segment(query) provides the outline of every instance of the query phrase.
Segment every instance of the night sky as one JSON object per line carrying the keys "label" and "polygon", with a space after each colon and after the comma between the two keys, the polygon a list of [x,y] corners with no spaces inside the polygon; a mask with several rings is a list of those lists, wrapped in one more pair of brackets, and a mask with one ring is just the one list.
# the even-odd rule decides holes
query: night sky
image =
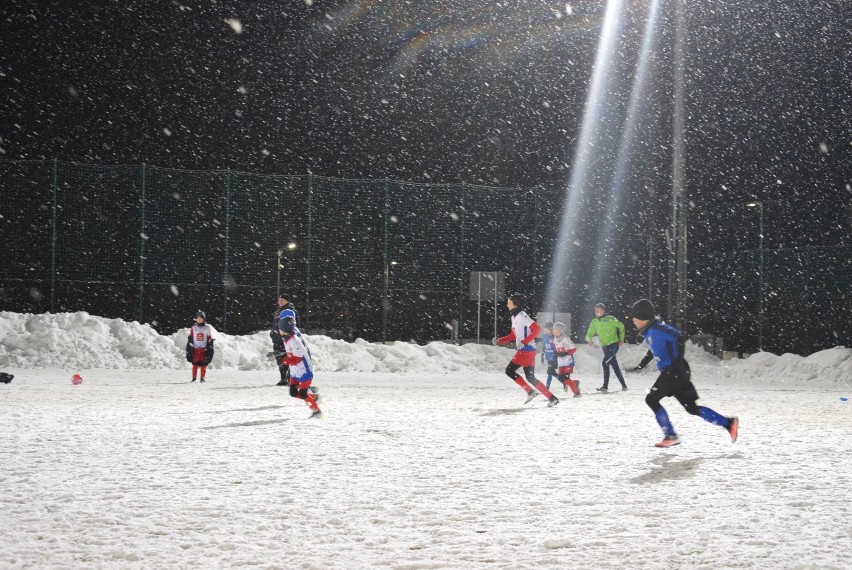
{"label": "night sky", "polygon": [[[167,167],[362,178],[389,178],[408,181],[567,188],[606,9],[605,1],[326,1],[322,0],[181,2],[128,0],[12,2],[0,5],[0,91],[0,152],[5,159],[51,159],[108,164],[149,164]],[[757,248],[756,216],[744,203],[757,199],[766,202],[765,248],[852,245],[852,77],[849,48],[852,43],[852,8],[847,0],[687,2],[686,105],[686,188],[690,203],[690,246],[692,253]],[[605,247],[641,256],[643,235],[663,236],[670,210],[674,0],[662,2],[648,66],[648,82],[624,184],[626,192],[613,218],[620,228]],[[613,59],[606,128],[618,139],[651,0],[624,1],[617,56]],[[611,180],[596,179],[598,199],[582,222],[590,227],[601,222]],[[607,165],[617,158],[603,152],[594,159]]]}

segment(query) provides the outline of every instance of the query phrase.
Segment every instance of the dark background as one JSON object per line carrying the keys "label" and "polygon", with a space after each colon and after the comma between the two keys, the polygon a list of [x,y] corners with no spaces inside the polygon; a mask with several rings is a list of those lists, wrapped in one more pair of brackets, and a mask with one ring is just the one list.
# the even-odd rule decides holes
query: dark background
{"label": "dark background", "polygon": [[[572,168],[605,9],[603,1],[565,3],[404,1],[180,2],[134,1],[3,2],[0,8],[0,151],[5,159],[54,159],[96,164],[156,165],[169,168],[237,171],[518,187],[543,187],[552,193],[552,213],[558,218]],[[688,2],[686,70],[686,188],[690,206],[690,329],[726,336],[735,349],[755,349],[757,213],[744,205],[754,199],[764,201],[764,249],[773,250],[778,268],[790,268],[795,275],[766,280],[766,308],[771,350],[805,351],[850,342],[848,278],[852,217],[852,193],[850,9],[847,1],[745,2]],[[589,238],[578,246],[590,260],[572,280],[589,285],[592,271],[601,271],[596,291],[577,286],[555,308],[574,312],[579,321],[591,317],[590,302],[604,299],[621,317],[636,295],[650,293],[662,310],[666,299],[664,266],[648,267],[649,253],[658,265],[666,258],[664,233],[670,222],[673,0],[659,2],[660,17],[649,67],[649,84],[624,186],[628,190],[615,206],[606,206],[609,181],[599,180],[584,211],[581,235],[592,235],[602,222],[617,228],[604,244]],[[651,0],[624,2],[618,57],[612,58],[611,127],[616,139]],[[553,244],[558,228],[529,228],[518,207],[504,203],[506,230],[498,239]],[[509,273],[509,286],[530,292],[534,304],[542,304],[552,252],[542,247],[530,275]],[[793,331],[805,320],[823,339],[802,345]],[[813,254],[828,251],[829,262],[792,262],[790,256]],[[615,159],[603,152],[595,160],[608,165]],[[239,20],[241,34],[226,20]]]}

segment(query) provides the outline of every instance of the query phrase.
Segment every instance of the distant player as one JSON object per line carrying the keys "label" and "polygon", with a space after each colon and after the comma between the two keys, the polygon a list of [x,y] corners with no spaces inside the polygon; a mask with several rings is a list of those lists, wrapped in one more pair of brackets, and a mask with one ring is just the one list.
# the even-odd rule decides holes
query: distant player
{"label": "distant player", "polygon": [[192,363],[192,377],[191,382],[195,382],[200,370],[200,382],[202,383],[206,381],[205,377],[207,368],[214,356],[214,340],[212,336],[213,329],[210,325],[206,323],[206,315],[204,311],[199,310],[196,314],[195,319],[195,323],[190,327],[188,341],[186,347],[186,357],[188,362]]}
{"label": "distant player", "polygon": [[688,413],[699,416],[706,421],[722,427],[730,434],[731,441],[736,442],[738,435],[738,418],[722,416],[710,408],[697,405],[698,394],[690,378],[690,368],[685,358],[685,348],[686,336],[674,327],[656,319],[654,306],[649,299],[641,299],[633,305],[631,312],[632,321],[642,335],[646,344],[652,352],[657,362],[660,374],[646,398],[647,405],[654,411],[656,419],[664,434],[664,439],[654,445],[658,447],[666,447],[678,445],[680,441],[670,421],[667,413],[660,403],[663,398],[673,396],[680,402]]}
{"label": "distant player", "polygon": [[[311,356],[307,341],[303,336],[298,326],[298,316],[296,311],[290,300],[289,294],[280,294],[278,300],[279,312],[276,319],[274,319],[275,333],[280,335],[280,320],[288,317],[292,318],[295,324],[295,334],[303,343],[307,351],[309,356]],[[279,359],[280,381],[276,384],[277,386],[290,385],[289,367],[281,364]],[[311,386],[310,391],[315,394],[320,390],[315,386]],[[283,344],[274,352],[284,352]]]}
{"label": "distant player", "polygon": [[[512,329],[510,333],[504,337],[492,339],[494,344],[505,344],[516,341],[517,350],[505,372],[514,381],[527,393],[525,404],[533,400],[539,392],[548,398],[548,408],[557,405],[559,401],[542,382],[536,379],[534,372],[536,355],[535,340],[541,330],[540,326],[523,311],[526,301],[525,296],[519,293],[511,293],[507,299],[507,306],[511,314]],[[517,374],[518,368],[523,368],[527,381]]]}
{"label": "distant player", "polygon": [[322,413],[317,403],[317,396],[311,393],[310,389],[313,378],[313,370],[310,355],[305,345],[298,335],[294,317],[289,316],[281,319],[279,323],[279,327],[284,341],[286,354],[280,357],[280,362],[285,363],[289,366],[290,374],[289,384],[291,397],[304,400],[311,410],[310,418],[322,418]]}
{"label": "distant player", "polygon": [[580,382],[571,379],[575,364],[574,355],[576,348],[572,341],[565,332],[565,326],[562,322],[553,323],[553,329],[554,335],[553,342],[554,350],[557,360],[556,369],[558,381],[563,384],[566,392],[570,390],[575,398],[581,395],[579,388]]}
{"label": "distant player", "polygon": [[557,366],[557,357],[554,351],[553,342],[554,335],[553,330],[553,323],[550,321],[546,321],[543,326],[541,362],[547,366],[546,386],[549,390],[553,378],[558,377]]}

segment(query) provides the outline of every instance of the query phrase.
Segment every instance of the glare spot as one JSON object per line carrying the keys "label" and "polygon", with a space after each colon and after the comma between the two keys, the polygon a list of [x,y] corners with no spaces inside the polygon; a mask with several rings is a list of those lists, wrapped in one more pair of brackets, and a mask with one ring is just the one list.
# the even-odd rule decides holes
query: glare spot
{"label": "glare spot", "polygon": [[225,21],[232,29],[235,33],[240,34],[243,32],[243,27],[239,19],[231,18],[233,19],[226,19]]}

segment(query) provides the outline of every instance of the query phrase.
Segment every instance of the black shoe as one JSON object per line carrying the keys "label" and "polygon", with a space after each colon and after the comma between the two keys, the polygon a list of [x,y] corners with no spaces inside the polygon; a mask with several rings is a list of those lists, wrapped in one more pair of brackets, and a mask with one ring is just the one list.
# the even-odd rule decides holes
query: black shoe
{"label": "black shoe", "polygon": [[608,388],[606,387],[600,387],[596,389],[596,390],[602,393],[606,393],[608,392]]}
{"label": "black shoe", "polygon": [[202,378],[200,381],[200,383],[205,383],[206,381],[206,380]]}
{"label": "black shoe", "polygon": [[191,382],[196,382],[196,378],[192,378],[190,382],[193,383]]}
{"label": "black shoe", "polygon": [[6,373],[0,373],[0,383],[2,383],[9,384],[14,377],[14,375]]}
{"label": "black shoe", "polygon": [[626,385],[622,385],[622,386],[621,390],[623,391],[627,391],[628,389]]}
{"label": "black shoe", "polygon": [[275,385],[278,386],[287,386],[289,385],[289,381],[287,380],[282,379]]}

